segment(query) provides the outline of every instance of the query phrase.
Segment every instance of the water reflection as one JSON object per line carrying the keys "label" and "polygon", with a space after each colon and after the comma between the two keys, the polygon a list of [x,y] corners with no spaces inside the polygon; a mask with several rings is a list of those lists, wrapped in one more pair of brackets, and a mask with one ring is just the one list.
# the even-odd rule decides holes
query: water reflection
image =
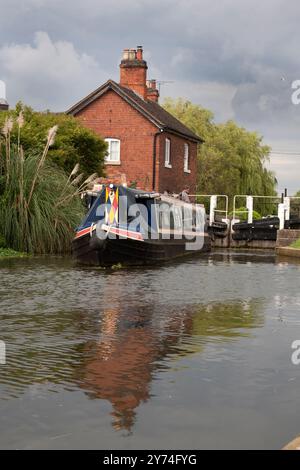
{"label": "water reflection", "polygon": [[[100,311],[77,310],[45,312],[42,304],[29,314],[19,313],[1,314],[1,324],[6,326],[1,332],[1,337],[7,341],[9,354],[7,367],[1,369],[1,398],[5,399],[21,396],[27,388],[38,384],[46,386],[48,392],[55,391],[58,384],[68,390],[82,389],[91,399],[108,400],[112,406],[112,423],[115,429],[130,430],[135,422],[136,410],[141,403],[149,400],[151,393],[151,384],[156,372],[172,367],[172,360],[201,352],[207,343],[224,342],[250,334],[250,329],[261,326],[264,318],[261,313],[262,301],[256,300],[186,305],[177,307],[154,303],[144,302],[142,297],[138,299],[135,291],[124,298],[119,290],[112,299],[111,282],[104,288],[102,300],[98,305],[114,304],[113,308],[100,307]],[[123,302],[118,301],[122,296]]]}
{"label": "water reflection", "polygon": [[159,268],[112,270],[79,269],[66,259],[3,260],[0,264],[0,338],[7,344],[7,365],[0,368],[0,411],[2,424],[0,446],[14,448],[125,448],[157,448],[183,446],[187,448],[258,448],[263,447],[278,448],[299,432],[299,418],[296,412],[300,405],[299,398],[300,369],[291,364],[291,344],[299,335],[299,280],[300,264],[286,262],[264,252],[252,253],[225,251]]}
{"label": "water reflection", "polygon": [[109,400],[112,405],[113,427],[118,430],[123,429],[130,430],[135,422],[136,409],[140,403],[147,401],[150,397],[151,382],[153,378],[154,372],[165,367],[164,358],[181,357],[201,352],[207,342],[228,341],[243,336],[249,335],[249,329],[262,325],[263,321],[261,314],[260,301],[238,301],[225,304],[212,303],[205,306],[201,305],[174,311],[157,312],[153,306],[140,307],[133,304],[129,306],[106,310],[103,314],[101,326],[101,334],[98,341],[89,341],[85,347],[85,358],[79,372],[81,377],[79,381],[80,387],[84,388],[90,397]]}

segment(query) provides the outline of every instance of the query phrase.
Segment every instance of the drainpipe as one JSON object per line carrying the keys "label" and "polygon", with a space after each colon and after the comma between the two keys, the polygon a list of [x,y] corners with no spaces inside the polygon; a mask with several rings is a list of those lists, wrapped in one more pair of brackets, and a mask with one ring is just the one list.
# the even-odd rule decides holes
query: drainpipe
{"label": "drainpipe", "polygon": [[164,131],[164,129],[162,127],[159,131],[154,134],[153,145],[153,179],[152,188],[154,192],[155,190],[155,186],[156,180],[155,182],[156,176],[156,155],[157,139]]}

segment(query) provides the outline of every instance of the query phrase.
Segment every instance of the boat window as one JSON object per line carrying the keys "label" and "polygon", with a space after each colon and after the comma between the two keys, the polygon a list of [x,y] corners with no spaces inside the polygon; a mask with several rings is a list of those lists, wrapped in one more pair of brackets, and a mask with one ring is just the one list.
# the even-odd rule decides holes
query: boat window
{"label": "boat window", "polygon": [[192,230],[193,224],[193,212],[192,207],[188,206],[189,205],[184,205],[183,208],[183,224],[184,230]]}
{"label": "boat window", "polygon": [[205,212],[204,208],[198,207],[197,206],[196,213],[196,219],[197,229],[203,229],[205,224]]}
{"label": "boat window", "polygon": [[160,207],[160,228],[165,229],[169,228],[170,224],[170,214],[169,210],[167,210],[161,206]]}
{"label": "boat window", "polygon": [[173,209],[174,224],[174,228],[177,229],[177,230],[182,228],[182,208],[178,206],[174,206]]}
{"label": "boat window", "polygon": [[[155,231],[157,230],[156,217],[155,212],[152,208],[154,204],[154,200],[152,199],[144,199],[140,198],[142,199],[137,199],[137,202],[139,206],[146,206],[147,210],[148,220],[146,220],[147,225],[149,230],[150,228]],[[141,213],[144,214],[144,210],[141,210]]]}
{"label": "boat window", "polygon": [[174,217],[173,217],[170,205],[165,202],[160,203],[162,204],[158,204],[159,218],[159,225],[160,229],[170,229],[172,224],[173,228],[174,228]]}

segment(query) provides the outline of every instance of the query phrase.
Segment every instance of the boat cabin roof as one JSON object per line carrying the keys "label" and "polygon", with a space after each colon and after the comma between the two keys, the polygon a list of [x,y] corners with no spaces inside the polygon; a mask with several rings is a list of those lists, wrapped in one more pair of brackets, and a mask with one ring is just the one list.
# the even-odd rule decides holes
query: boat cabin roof
{"label": "boat cabin roof", "polygon": [[[183,201],[177,197],[158,193],[159,192],[140,190],[142,189],[136,189],[130,188],[120,185],[114,185],[110,189],[119,189],[119,196],[128,196],[132,203],[139,199],[154,199],[171,204],[179,206],[189,206],[191,205],[195,207],[195,204]],[[110,188],[111,187],[107,185],[103,185],[103,188],[99,191],[87,191],[86,194],[93,196],[99,196],[103,193],[106,188]]]}

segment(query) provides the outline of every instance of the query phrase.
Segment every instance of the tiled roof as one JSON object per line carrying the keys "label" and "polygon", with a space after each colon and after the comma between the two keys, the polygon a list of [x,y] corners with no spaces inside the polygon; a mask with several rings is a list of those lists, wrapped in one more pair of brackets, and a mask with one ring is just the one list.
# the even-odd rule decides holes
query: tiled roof
{"label": "tiled roof", "polygon": [[76,115],[87,106],[97,99],[109,90],[113,90],[126,100],[130,104],[158,127],[167,131],[175,133],[197,142],[202,142],[203,140],[177,119],[163,108],[156,102],[143,100],[140,96],[130,89],[121,86],[112,80],[109,80],[82,100],[70,108],[67,112],[67,114]]}

